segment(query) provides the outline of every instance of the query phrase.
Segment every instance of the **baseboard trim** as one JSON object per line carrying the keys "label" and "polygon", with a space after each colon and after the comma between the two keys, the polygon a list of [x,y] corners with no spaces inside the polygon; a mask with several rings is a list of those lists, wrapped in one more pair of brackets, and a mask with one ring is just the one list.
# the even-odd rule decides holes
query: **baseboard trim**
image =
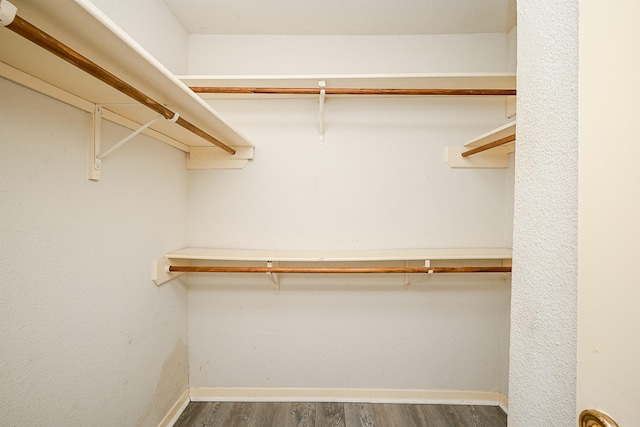
{"label": "baseboard trim", "polygon": [[191,401],[190,396],[190,391],[188,388],[179,398],[172,407],[159,424],[158,427],[172,427],[175,423],[184,410]]}
{"label": "baseboard trim", "polygon": [[508,414],[508,397],[501,393],[498,394],[500,394],[500,398],[499,405],[502,410],[506,413]]}
{"label": "baseboard trim", "polygon": [[189,390],[190,401],[236,401],[259,402],[353,402],[384,403],[429,404],[454,404],[499,406],[505,410],[507,399],[502,393],[496,392],[441,390],[402,390],[380,389],[330,389],[308,388],[201,388],[196,387]]}

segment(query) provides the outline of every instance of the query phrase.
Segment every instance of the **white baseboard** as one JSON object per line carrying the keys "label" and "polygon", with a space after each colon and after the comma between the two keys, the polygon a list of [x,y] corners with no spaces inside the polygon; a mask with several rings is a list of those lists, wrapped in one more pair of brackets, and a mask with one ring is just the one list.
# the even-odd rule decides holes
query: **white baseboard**
{"label": "white baseboard", "polygon": [[508,414],[508,398],[504,394],[500,393],[500,398],[499,405],[502,410],[506,413]]}
{"label": "white baseboard", "polygon": [[500,406],[506,413],[507,403],[507,398],[500,392],[429,390],[401,390],[379,389],[329,389],[307,388],[190,388],[189,393],[191,401],[235,401],[258,402],[359,402],[380,403],[435,404],[452,404]]}
{"label": "white baseboard", "polygon": [[188,388],[180,397],[172,407],[163,419],[159,424],[158,427],[172,427],[175,423],[184,410],[191,401],[189,396],[190,392]]}
{"label": "white baseboard", "polygon": [[443,390],[403,390],[381,389],[332,389],[310,388],[209,388],[202,387],[187,389],[173,406],[157,427],[172,427],[187,406],[192,401],[200,402],[215,401],[231,402],[235,401],[252,402],[357,402],[380,403],[429,404],[449,404],[498,406],[508,414],[508,399],[504,394],[497,392]]}

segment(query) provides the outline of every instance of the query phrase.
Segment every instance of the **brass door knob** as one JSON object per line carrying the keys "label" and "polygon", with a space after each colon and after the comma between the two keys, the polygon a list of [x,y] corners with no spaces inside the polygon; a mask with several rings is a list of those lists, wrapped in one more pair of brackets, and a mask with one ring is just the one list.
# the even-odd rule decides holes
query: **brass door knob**
{"label": "brass door knob", "polygon": [[582,411],[579,417],[579,423],[580,427],[619,427],[617,423],[614,421],[607,415],[597,410],[590,409]]}

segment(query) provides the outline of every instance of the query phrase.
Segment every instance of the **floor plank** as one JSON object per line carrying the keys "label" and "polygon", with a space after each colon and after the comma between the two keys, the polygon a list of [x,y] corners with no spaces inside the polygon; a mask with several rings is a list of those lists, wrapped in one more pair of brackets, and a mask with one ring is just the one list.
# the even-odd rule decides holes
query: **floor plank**
{"label": "floor plank", "polygon": [[283,426],[287,425],[291,417],[292,403],[273,403],[263,402],[254,404],[255,408],[251,419],[252,425],[261,425],[266,426],[270,425],[277,426]]}
{"label": "floor plank", "polygon": [[433,405],[425,404],[423,405],[416,405],[418,410],[421,414],[422,418],[425,427],[449,427],[450,425],[447,420],[444,405]]}
{"label": "floor plank", "polygon": [[507,415],[500,407],[496,406],[477,406],[476,410],[482,418],[486,420],[488,426],[507,426]]}
{"label": "floor plank", "polygon": [[[233,402],[191,402],[174,425],[174,427],[224,427],[226,421],[233,406]],[[188,411],[192,406],[198,410],[194,415],[189,415]]]}
{"label": "floor plank", "polygon": [[316,416],[316,427],[345,427],[345,417],[344,404],[332,402],[317,403]]}
{"label": "floor plank", "polygon": [[373,411],[375,415],[375,423],[380,426],[397,427],[421,427],[423,422],[418,411],[414,405],[402,404],[375,404],[373,407]]}
{"label": "floor plank", "polygon": [[315,403],[295,402],[297,403],[292,403],[291,410],[291,417],[286,427],[314,427],[316,424],[316,410],[317,404]]}
{"label": "floor plank", "polygon": [[374,420],[373,405],[368,403],[347,403],[344,405],[345,417],[345,425],[349,427],[375,427],[376,425]]}

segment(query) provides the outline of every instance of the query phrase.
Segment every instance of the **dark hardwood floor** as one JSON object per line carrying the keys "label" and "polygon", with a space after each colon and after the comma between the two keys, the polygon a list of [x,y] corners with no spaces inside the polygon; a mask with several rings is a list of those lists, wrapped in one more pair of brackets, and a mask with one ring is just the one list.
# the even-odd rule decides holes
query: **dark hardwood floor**
{"label": "dark hardwood floor", "polygon": [[256,403],[244,402],[191,402],[183,412],[174,426],[179,427],[237,427],[241,426],[262,427],[418,427],[426,426],[433,427],[503,427],[507,425],[507,416],[498,406],[440,405],[345,403],[272,403],[260,402]]}

